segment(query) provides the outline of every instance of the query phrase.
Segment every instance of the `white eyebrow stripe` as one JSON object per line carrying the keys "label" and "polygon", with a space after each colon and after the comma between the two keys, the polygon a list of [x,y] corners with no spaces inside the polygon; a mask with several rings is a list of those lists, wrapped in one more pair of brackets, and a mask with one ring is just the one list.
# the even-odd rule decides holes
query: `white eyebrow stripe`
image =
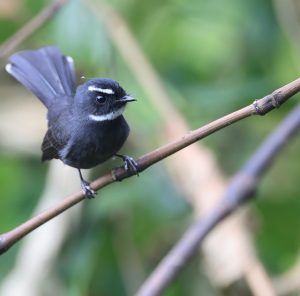
{"label": "white eyebrow stripe", "polygon": [[99,115],[89,114],[88,118],[94,121],[100,122],[104,121],[108,121],[113,120],[120,116],[123,112],[125,108],[125,106],[115,111],[113,111],[107,114]]}
{"label": "white eyebrow stripe", "polygon": [[114,94],[114,91],[113,90],[108,88],[106,89],[101,88],[93,86],[94,85],[92,85],[88,87],[88,91],[96,91],[108,94]]}

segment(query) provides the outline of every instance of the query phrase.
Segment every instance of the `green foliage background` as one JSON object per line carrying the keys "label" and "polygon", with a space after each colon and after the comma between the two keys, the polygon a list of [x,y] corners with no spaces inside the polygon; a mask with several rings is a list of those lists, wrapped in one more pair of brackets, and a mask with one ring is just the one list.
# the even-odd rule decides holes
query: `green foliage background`
{"label": "green foliage background", "polygon": [[[232,0],[222,1],[188,0],[146,1],[128,0],[122,1],[114,0],[112,4],[128,23],[134,35],[170,93],[178,109],[194,128],[245,105],[299,76],[299,56],[288,37],[280,26],[271,0]],[[171,182],[162,163],[143,173],[138,179],[134,178],[103,190],[101,199],[85,203],[83,214],[73,232],[67,239],[55,266],[53,273],[70,295],[126,295],[120,267],[119,256],[127,256],[128,243],[136,249],[142,262],[145,273],[149,273],[192,221],[192,210]],[[104,26],[81,1],[72,0],[59,14],[23,43],[19,49],[35,48],[53,44],[75,59],[78,73],[88,76],[110,76],[118,80],[139,102],[126,111],[132,130],[131,140],[126,149],[131,155],[138,156],[160,145],[156,136],[160,128],[161,120],[106,34]],[[300,141],[297,137],[281,155],[264,179],[256,199],[251,205],[254,221],[250,221],[256,241],[257,253],[271,275],[282,273],[293,265],[298,254],[300,243],[300,192],[298,184],[300,173]],[[0,231],[5,232],[30,217],[44,186],[48,165],[42,164],[36,156],[21,155],[0,149]],[[203,141],[214,152],[225,175],[230,176],[234,174],[264,138],[298,101],[294,99],[278,110],[263,118],[252,118],[225,129]],[[217,295],[198,265],[201,261],[200,255],[169,289],[166,295]],[[0,18],[0,43],[5,40],[50,2],[27,0],[18,2],[19,8],[13,18]],[[20,243],[0,258],[0,282],[13,266]],[[0,77],[6,77],[2,66]],[[94,176],[100,172],[95,169]],[[1,80],[7,82],[7,77]]]}

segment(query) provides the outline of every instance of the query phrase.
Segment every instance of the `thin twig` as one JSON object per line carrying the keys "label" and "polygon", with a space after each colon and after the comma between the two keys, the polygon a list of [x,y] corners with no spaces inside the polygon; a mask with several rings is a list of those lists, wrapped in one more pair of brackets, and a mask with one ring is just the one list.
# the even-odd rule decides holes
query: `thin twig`
{"label": "thin twig", "polygon": [[[108,36],[120,55],[143,90],[161,118],[160,134],[167,142],[172,141],[190,130],[189,124],[172,102],[172,98],[168,93],[160,78],[158,73],[149,60],[121,14],[111,5],[106,1],[85,0],[91,11],[106,28]],[[214,157],[204,145],[199,144],[173,157],[167,164],[168,173],[176,185],[180,180],[180,191],[191,205],[196,216],[206,213],[220,196],[226,187],[226,181]],[[252,254],[249,248],[244,247],[252,244],[244,223],[244,215],[235,215],[232,220],[221,228],[211,237],[211,241],[222,241],[222,237],[235,233],[234,241],[235,247],[229,253],[219,249],[203,248],[203,254],[206,258],[209,274],[215,274],[214,269],[221,264],[225,268],[229,267],[232,271],[225,274],[221,273],[214,277],[214,282],[225,284],[224,278],[232,280],[243,274],[251,292],[256,296],[260,295],[269,296],[274,295],[271,285],[266,276],[263,276],[263,272],[255,273],[255,281],[251,280],[256,269],[247,268],[249,264],[256,267],[260,266],[262,271],[262,265],[257,257]],[[241,271],[235,274],[231,268],[231,261],[235,258],[237,253],[246,260],[240,260],[235,266],[235,270]],[[189,169],[198,167],[197,171]],[[257,285],[261,287],[258,294]],[[201,184],[197,187],[194,183]],[[181,168],[184,162],[184,169]],[[268,292],[266,287],[270,287]]]}
{"label": "thin twig", "polygon": [[0,59],[7,55],[16,47],[33,33],[37,30],[49,19],[58,12],[63,5],[68,1],[66,0],[56,0],[44,9],[37,15],[33,18],[18,31],[12,36],[0,45]]}
{"label": "thin twig", "polygon": [[[194,256],[207,234],[226,217],[235,210],[238,206],[252,198],[262,175],[270,165],[272,161],[300,128],[300,103],[270,135],[235,176],[228,186],[223,197],[215,208],[208,215],[191,226],[179,241],[165,257],[150,276],[144,283],[136,295],[139,296],[152,296],[161,295],[162,293],[188,263],[190,259]],[[265,106],[266,110],[270,107]]]}
{"label": "thin twig", "polygon": [[[252,104],[232,113],[214,121],[196,130],[190,132],[178,140],[165,145],[137,159],[138,169],[141,172],[150,166],[205,137],[229,125],[252,115],[263,115],[275,108],[279,107],[283,103],[300,90],[300,78],[299,78],[278,89],[274,92],[256,101]],[[85,199],[83,192],[79,191],[70,195],[57,205],[32,218],[9,232],[0,235],[0,255],[8,250],[13,244],[32,231],[74,205]],[[96,191],[118,180],[119,181],[132,176],[131,172],[127,171],[123,168],[118,168],[93,181],[90,186]]]}

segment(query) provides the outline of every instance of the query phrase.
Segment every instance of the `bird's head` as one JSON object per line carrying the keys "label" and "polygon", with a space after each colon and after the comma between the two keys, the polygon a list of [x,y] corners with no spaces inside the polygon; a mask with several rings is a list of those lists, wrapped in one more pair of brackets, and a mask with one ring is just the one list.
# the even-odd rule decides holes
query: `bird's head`
{"label": "bird's head", "polygon": [[83,115],[88,117],[91,121],[106,121],[113,120],[120,116],[123,112],[126,105],[129,102],[135,101],[135,99],[126,93],[124,89],[114,80],[109,78],[96,78],[86,82],[78,87],[76,93],[74,100],[74,107],[76,111]]}

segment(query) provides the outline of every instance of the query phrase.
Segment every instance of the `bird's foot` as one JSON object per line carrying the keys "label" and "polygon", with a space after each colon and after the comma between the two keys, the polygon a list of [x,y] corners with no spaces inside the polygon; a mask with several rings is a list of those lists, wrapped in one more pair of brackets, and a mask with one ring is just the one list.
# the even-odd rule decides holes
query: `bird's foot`
{"label": "bird's foot", "polygon": [[133,172],[134,174],[138,176],[139,175],[138,170],[138,165],[134,158],[133,158],[129,156],[124,156],[124,169],[127,171]]}
{"label": "bird's foot", "polygon": [[125,170],[130,172],[134,174],[135,175],[139,176],[138,169],[138,163],[131,157],[126,155],[122,155],[116,154],[116,156],[122,158],[122,159],[124,162],[124,168]]}
{"label": "bird's foot", "polygon": [[90,199],[95,198],[96,194],[96,192],[91,188],[89,183],[87,181],[83,180],[81,180],[81,187],[83,192],[88,199]]}

